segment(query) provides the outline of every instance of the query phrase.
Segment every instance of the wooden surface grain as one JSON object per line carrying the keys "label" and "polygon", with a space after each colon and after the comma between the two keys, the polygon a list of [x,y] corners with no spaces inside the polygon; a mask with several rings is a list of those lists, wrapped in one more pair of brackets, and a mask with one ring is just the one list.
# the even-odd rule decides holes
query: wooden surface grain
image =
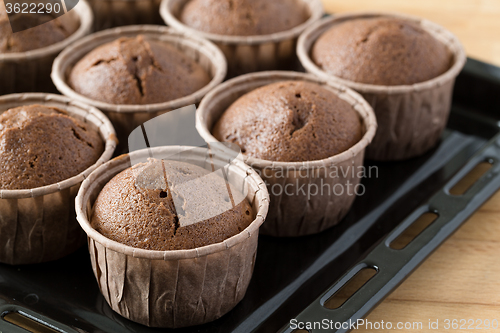
{"label": "wooden surface grain", "polygon": [[[433,254],[399,287],[366,318],[373,323],[381,321],[395,323],[422,323],[422,328],[415,326],[409,329],[391,329],[396,332],[474,332],[483,327],[479,332],[500,332],[500,323],[497,329],[486,329],[485,319],[500,321],[500,193],[497,193]],[[469,56],[500,66],[500,0],[495,0],[323,0],[327,12],[336,13],[364,10],[401,12],[426,18],[442,25],[457,35],[464,45]],[[458,329],[445,329],[445,319],[457,319]],[[373,328],[356,329],[356,332],[385,332],[389,330],[377,329]],[[439,321],[438,329],[429,330],[429,321],[435,322]],[[483,320],[483,324],[478,326],[478,319]],[[461,319],[467,320],[466,324],[460,323]],[[469,320],[474,320],[473,326]]]}

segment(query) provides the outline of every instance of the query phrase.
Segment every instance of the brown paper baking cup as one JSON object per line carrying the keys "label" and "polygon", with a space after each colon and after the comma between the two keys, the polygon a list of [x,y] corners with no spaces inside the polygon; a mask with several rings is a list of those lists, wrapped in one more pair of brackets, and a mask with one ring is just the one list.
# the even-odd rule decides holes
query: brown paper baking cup
{"label": "brown paper baking cup", "polygon": [[254,221],[242,232],[222,242],[194,249],[167,251],[157,251],[134,248],[108,239],[91,227],[89,220],[92,213],[92,206],[104,185],[119,172],[131,166],[131,160],[145,162],[151,153],[155,158],[169,158],[173,155],[189,151],[186,162],[206,167],[206,154],[193,154],[192,147],[166,146],[136,151],[116,158],[96,169],[83,183],[76,199],[77,219],[87,234],[92,266],[101,292],[112,309],[123,316],[136,322],[152,327],[167,327],[172,328],[196,325],[215,320],[229,311],[243,298],[252,275],[256,254],[259,228],[266,218],[269,199],[266,187],[261,178],[248,166],[238,160],[233,160],[230,164],[222,158],[214,160],[214,165],[225,164],[229,182],[243,185],[243,192],[257,213]]}
{"label": "brown paper baking cup", "polygon": [[163,21],[159,13],[159,8],[161,0],[88,0],[94,14],[94,31],[102,30],[120,26],[144,24],[163,24]]}
{"label": "brown paper baking cup", "polygon": [[26,94],[13,94],[0,97],[0,112],[24,105],[39,104],[64,110],[71,116],[84,122],[98,131],[105,142],[105,150],[97,162],[86,170],[75,176],[57,183],[32,189],[14,190],[0,189],[0,262],[11,264],[28,264],[39,263],[58,259],[72,252],[81,246],[85,241],[84,234],[76,221],[74,201],[81,183],[93,170],[111,158],[116,146],[116,139],[115,132],[109,120],[98,109],[71,100],[63,96],[39,93],[28,93]]}
{"label": "brown paper baking cup", "polygon": [[86,1],[81,0],[77,6],[65,15],[73,16],[75,21],[79,21],[79,28],[70,36],[62,41],[46,47],[25,52],[7,53],[0,53],[0,71],[1,75],[0,86],[0,95],[15,93],[32,92],[36,91],[47,92],[56,92],[55,88],[50,78],[52,64],[57,55],[65,48],[72,43],[90,33],[92,28],[93,20],[93,15],[91,9]]}
{"label": "brown paper baking cup", "polygon": [[[330,79],[347,86],[359,92],[370,104],[374,109],[378,123],[378,131],[372,143],[367,149],[367,158],[378,160],[402,160],[423,154],[434,146],[439,140],[448,118],[451,106],[451,100],[455,79],[463,67],[466,61],[466,54],[461,44],[453,34],[437,24],[424,19],[399,14],[385,13],[352,13],[324,18],[309,28],[300,36],[297,47],[297,54],[302,64],[307,71],[325,79]],[[310,57],[310,52],[316,40],[328,29],[342,22],[355,19],[373,17],[393,17],[412,21],[418,24],[438,40],[445,44],[454,58],[452,67],[448,71],[433,79],[412,85],[384,86],[359,83],[347,80],[331,75],[316,65]]]}
{"label": "brown paper baking cup", "polygon": [[298,62],[295,50],[298,36],[309,26],[318,20],[323,16],[323,6],[321,0],[301,0],[305,10],[307,10],[310,16],[306,22],[289,30],[268,35],[252,36],[236,36],[222,35],[204,32],[194,29],[181,22],[178,18],[184,6],[189,0],[163,0],[160,6],[160,13],[167,25],[180,31],[205,38],[215,43],[223,52],[228,62],[229,76],[232,77],[242,74],[259,71],[270,70],[289,70],[294,69],[298,66]]}
{"label": "brown paper baking cup", "polygon": [[[224,80],[227,69],[226,61],[221,51],[213,43],[194,36],[189,36],[164,26],[143,25],[141,26],[130,26],[111,29],[96,33],[80,40],[63,51],[54,62],[51,76],[56,87],[61,93],[73,99],[98,108],[103,111],[113,124],[116,130],[118,138],[121,143],[119,147],[120,152],[125,147],[128,140],[128,135],[136,128],[149,120],[167,112],[189,105],[198,103],[205,94]],[[121,37],[134,37],[141,34],[147,38],[162,41],[172,44],[188,56],[194,59],[207,71],[211,78],[209,84],[190,95],[177,99],[162,103],[142,105],[117,105],[91,99],[76,92],[69,86],[67,79],[74,65],[85,55],[99,46],[113,41]]]}
{"label": "brown paper baking cup", "polygon": [[196,126],[199,133],[207,143],[219,141],[211,134],[212,128],[227,108],[242,95],[262,86],[281,81],[300,80],[316,83],[331,91],[350,104],[359,115],[364,128],[364,134],[361,140],[349,149],[339,154],[322,160],[302,162],[275,162],[244,156],[245,163],[256,169],[267,185],[271,201],[266,223],[261,227],[261,233],[276,236],[298,236],[317,233],[336,224],[345,216],[355,199],[355,195],[348,195],[347,190],[340,194],[340,188],[356,187],[360,180],[359,173],[343,172],[335,176],[335,171],[362,167],[365,148],[371,141],[375,134],[377,126],[375,116],[371,107],[360,95],[350,89],[335,83],[328,82],[309,74],[290,72],[271,71],[244,75],[230,80],[222,84],[209,93],[201,102],[196,114]]}

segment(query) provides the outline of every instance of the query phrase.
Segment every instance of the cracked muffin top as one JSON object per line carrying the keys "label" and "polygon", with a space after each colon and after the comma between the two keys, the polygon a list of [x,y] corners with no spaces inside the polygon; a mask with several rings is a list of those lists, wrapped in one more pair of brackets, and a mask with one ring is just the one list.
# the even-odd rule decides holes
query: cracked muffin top
{"label": "cracked muffin top", "polygon": [[30,105],[9,109],[0,115],[0,170],[0,189],[30,189],[55,183],[75,176],[95,163],[101,155],[104,148],[103,141],[98,133],[83,122],[70,116],[63,110],[56,108],[39,105]]}
{"label": "cracked muffin top", "polygon": [[12,33],[10,22],[5,9],[3,0],[0,0],[0,53],[24,52],[41,48],[57,43],[65,39],[74,33],[78,28],[78,23],[67,15],[54,19],[50,14],[13,14],[12,19],[17,25],[25,24],[27,28],[42,22],[47,22],[33,28],[15,33]]}
{"label": "cracked muffin top", "polygon": [[309,16],[302,2],[297,0],[192,0],[186,4],[181,13],[180,17],[180,21],[193,28],[205,32],[223,35],[247,36],[256,35],[265,35],[288,30],[305,22]]}
{"label": "cracked muffin top", "polygon": [[72,70],[69,77],[69,84],[77,92],[92,99],[113,104],[149,104],[166,102],[192,94],[209,83],[210,77],[202,66],[173,46],[165,42],[149,40],[140,35],[135,38],[122,38],[94,49],[79,61]]}
{"label": "cracked muffin top", "polygon": [[246,198],[232,186],[230,193],[223,178],[198,166],[182,162],[152,159],[145,163],[138,164],[121,172],[112,178],[103,188],[95,201],[93,214],[91,220],[91,226],[105,237],[129,246],[150,250],[171,250],[190,249],[220,242],[243,231],[254,220],[254,213]]}
{"label": "cracked muffin top", "polygon": [[447,47],[422,28],[416,23],[398,18],[366,18],[349,20],[334,26],[321,35],[313,46],[311,55],[314,62],[320,67],[331,74],[351,81],[368,84],[392,86],[397,85],[409,85],[429,80],[446,72],[452,66],[452,57]]}
{"label": "cracked muffin top", "polygon": [[298,162],[324,159],[340,153],[348,149],[358,142],[362,136],[362,128],[359,116],[349,103],[341,99],[334,93],[317,84],[303,81],[283,81],[258,88],[244,95],[235,101],[224,113],[215,125],[212,134],[220,141],[231,142],[237,144],[245,155],[265,160],[287,162]]}

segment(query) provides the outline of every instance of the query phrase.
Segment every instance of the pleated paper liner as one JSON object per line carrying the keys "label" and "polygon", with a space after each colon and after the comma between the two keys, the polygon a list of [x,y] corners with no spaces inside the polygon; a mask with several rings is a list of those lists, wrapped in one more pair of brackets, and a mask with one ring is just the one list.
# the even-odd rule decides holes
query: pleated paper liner
{"label": "pleated paper liner", "polygon": [[77,218],[88,237],[92,266],[101,292],[112,309],[126,318],[151,327],[167,327],[171,328],[197,325],[215,320],[229,311],[243,298],[252,275],[256,254],[259,228],[266,218],[269,199],[266,187],[262,180],[253,169],[238,160],[232,160],[219,156],[212,156],[214,165],[225,168],[230,183],[241,189],[256,213],[255,220],[242,232],[219,243],[188,250],[157,251],[134,248],[108,239],[91,227],[90,222],[94,202],[102,188],[110,179],[123,170],[131,166],[131,162],[146,162],[150,156],[160,159],[175,159],[172,155],[177,155],[183,161],[210,169],[207,165],[207,154],[192,151],[194,147],[166,146],[135,151],[114,159],[98,168],[84,181],[76,199]]}
{"label": "pleated paper liner", "polygon": [[147,24],[163,24],[163,21],[159,13],[159,8],[161,0],[88,0],[94,14],[94,31],[102,30],[120,26]]}
{"label": "pleated paper liner", "polygon": [[81,0],[75,8],[60,18],[74,22],[79,25],[78,29],[71,35],[62,41],[46,47],[25,52],[5,53],[0,53],[0,71],[1,75],[0,86],[0,95],[13,93],[34,92],[56,92],[55,88],[50,78],[52,64],[57,55],[65,48],[72,43],[80,39],[91,32],[93,21],[93,16],[91,8],[86,1]]}
{"label": "pleated paper liner", "polygon": [[[82,39],[65,49],[55,60],[51,76],[56,87],[61,93],[73,99],[96,107],[103,111],[115,127],[120,144],[118,148],[119,152],[126,151],[129,133],[149,120],[167,112],[189,105],[198,103],[205,94],[224,80],[228,68],[223,54],[215,45],[210,42],[194,36],[188,36],[165,26],[142,25],[115,28],[99,32]],[[148,39],[161,41],[171,44],[196,61],[206,70],[211,78],[210,83],[197,91],[187,96],[162,103],[139,105],[117,105],[91,99],[76,92],[69,86],[67,79],[74,65],[89,52],[102,45],[123,37],[134,37],[140,34]]]}
{"label": "pleated paper liner", "polygon": [[160,13],[167,25],[180,31],[205,38],[215,43],[223,52],[228,62],[228,73],[229,77],[233,77],[242,74],[259,71],[270,70],[291,70],[296,68],[298,64],[296,53],[296,45],[298,36],[309,26],[320,19],[323,15],[323,6],[321,0],[300,0],[299,2],[310,15],[309,19],[300,25],[289,30],[268,35],[254,36],[236,36],[222,35],[204,32],[194,29],[181,22],[178,18],[184,6],[189,0],[163,0],[160,6]]}
{"label": "pleated paper liner", "polygon": [[[298,57],[307,71],[321,78],[335,81],[359,92],[373,106],[377,119],[379,128],[373,142],[367,149],[367,158],[378,160],[402,160],[423,154],[437,144],[446,125],[451,106],[451,100],[455,79],[463,67],[466,61],[466,54],[461,44],[453,34],[442,27],[427,20],[399,14],[379,13],[366,13],[362,12],[340,15],[323,19],[307,29],[299,38],[297,49]],[[453,57],[453,64],[449,70],[441,75],[431,80],[411,85],[385,86],[358,83],[333,76],[317,66],[310,57],[310,51],[315,42],[326,30],[348,20],[373,17],[392,17],[408,20],[415,22],[437,39],[446,45]]]}
{"label": "pleated paper liner", "polygon": [[375,135],[377,126],[375,116],[371,107],[359,94],[339,84],[327,82],[310,74],[280,71],[265,72],[248,74],[230,80],[217,87],[203,99],[197,111],[196,124],[197,130],[207,143],[218,141],[211,133],[212,128],[223,113],[234,101],[244,94],[257,88],[276,82],[292,80],[302,80],[319,84],[349,103],[358,114],[363,124],[364,134],[361,140],[348,150],[337,155],[322,160],[302,162],[275,162],[244,156],[245,163],[256,169],[268,186],[268,190],[271,198],[268,216],[260,231],[264,234],[278,236],[298,236],[317,233],[338,223],[347,213],[356,197],[345,191],[339,196],[332,192],[311,194],[307,189],[316,186],[320,189],[325,185],[331,189],[349,186],[348,182],[354,187],[360,182],[359,173],[339,172],[338,177],[331,177],[331,168],[350,170],[362,167],[365,149]]}
{"label": "pleated paper liner", "polygon": [[58,259],[71,253],[84,244],[85,237],[76,220],[74,201],[81,183],[94,169],[110,159],[116,146],[116,139],[115,132],[109,120],[98,109],[71,100],[65,97],[57,95],[36,93],[6,95],[0,98],[0,112],[23,105],[39,104],[58,108],[67,111],[69,115],[84,122],[98,131],[105,144],[105,150],[97,162],[86,170],[75,176],[57,183],[32,189],[14,190],[0,190],[0,262],[11,264],[28,264],[39,263]]}

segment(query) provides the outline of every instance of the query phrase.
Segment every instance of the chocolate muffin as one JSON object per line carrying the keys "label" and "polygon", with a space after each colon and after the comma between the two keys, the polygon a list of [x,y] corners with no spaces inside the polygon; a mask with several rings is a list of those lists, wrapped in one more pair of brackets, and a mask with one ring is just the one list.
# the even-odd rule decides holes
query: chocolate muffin
{"label": "chocolate muffin", "polygon": [[140,35],[135,38],[121,38],[113,42],[101,46],[92,51],[80,60],[73,69],[69,77],[69,83],[76,92],[92,99],[113,104],[149,104],[166,102],[189,95],[200,89],[209,83],[210,77],[203,67],[172,45],[162,42],[148,39]]}
{"label": "chocolate muffin", "polygon": [[324,70],[331,74],[344,79],[360,83],[389,86],[400,85],[409,85],[433,79],[447,71],[452,66],[452,57],[446,46],[435,38],[416,23],[404,19],[383,17],[385,18],[367,18],[350,20],[334,26],[321,35],[313,46],[311,55],[314,62]]}
{"label": "chocolate muffin", "polygon": [[317,84],[303,81],[283,81],[255,89],[236,100],[224,113],[214,127],[213,134],[219,141],[223,141],[236,143],[246,155],[261,159],[273,161],[290,162],[310,161],[324,159],[340,153],[350,148],[362,138],[362,127],[358,114],[352,109],[351,105],[330,91]]}
{"label": "chocolate muffin", "polygon": [[256,35],[265,35],[288,30],[305,22],[309,16],[302,3],[298,0],[275,0],[271,1],[265,0],[191,0],[186,4],[181,13],[180,17],[180,21],[193,28],[205,32],[223,35],[247,36]]}
{"label": "chocolate muffin", "polygon": [[129,246],[150,250],[171,250],[190,249],[220,242],[241,232],[253,221],[254,215],[251,207],[244,196],[233,188],[229,193],[224,179],[216,174],[197,166],[181,162],[150,159],[147,163],[138,164],[121,172],[109,181],[101,191],[95,203],[91,223],[92,227],[106,237]]}
{"label": "chocolate muffin", "polygon": [[21,13],[13,15],[12,19],[17,25],[21,24],[25,24],[27,28],[43,22],[47,22],[33,28],[15,33],[12,32],[11,26],[7,14],[4,10],[4,1],[0,0],[0,53],[24,52],[41,48],[54,44],[63,40],[73,34],[78,29],[78,24],[76,24],[63,15],[55,19],[49,14],[25,14]]}
{"label": "chocolate muffin", "polygon": [[0,114],[0,170],[0,189],[29,189],[56,183],[74,176],[91,166],[98,160],[103,151],[103,141],[97,132],[78,119],[72,118],[64,111],[57,108],[38,105],[16,107]]}

